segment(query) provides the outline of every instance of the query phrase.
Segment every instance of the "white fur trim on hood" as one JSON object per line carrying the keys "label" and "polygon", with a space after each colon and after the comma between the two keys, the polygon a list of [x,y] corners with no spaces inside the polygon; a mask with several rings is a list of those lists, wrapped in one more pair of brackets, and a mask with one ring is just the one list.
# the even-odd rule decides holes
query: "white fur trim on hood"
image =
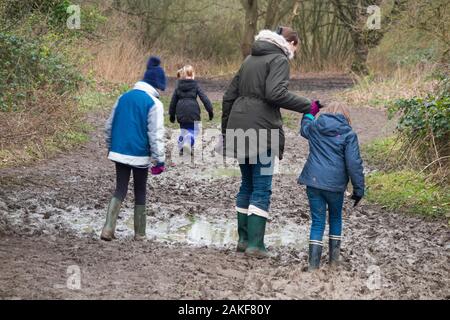
{"label": "white fur trim on hood", "polygon": [[143,81],[138,81],[134,86],[133,90],[134,89],[140,90],[145,92],[151,96],[158,98],[160,96],[158,92],[154,87],[147,83]]}
{"label": "white fur trim on hood", "polygon": [[270,30],[261,30],[257,36],[256,35],[255,40],[257,40],[269,42],[277,46],[281,49],[283,50],[283,51],[289,59],[293,59],[294,55],[294,52],[292,51],[289,43],[283,36],[276,33]]}

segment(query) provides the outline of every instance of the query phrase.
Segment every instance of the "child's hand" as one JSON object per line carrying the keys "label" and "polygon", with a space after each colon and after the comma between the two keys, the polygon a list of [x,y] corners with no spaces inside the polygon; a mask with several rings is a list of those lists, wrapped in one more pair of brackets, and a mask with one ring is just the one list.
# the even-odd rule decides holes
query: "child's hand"
{"label": "child's hand", "polygon": [[319,112],[322,107],[323,107],[318,100],[316,100],[311,103],[311,105],[310,112],[308,112],[314,116],[316,116]]}
{"label": "child's hand", "polygon": [[354,207],[356,207],[360,201],[361,201],[362,197],[355,194],[354,193],[351,197],[351,199],[355,201],[354,203]]}
{"label": "child's hand", "polygon": [[152,175],[158,175],[165,171],[165,167],[164,163],[159,163],[155,166],[151,167],[151,169],[150,170]]}

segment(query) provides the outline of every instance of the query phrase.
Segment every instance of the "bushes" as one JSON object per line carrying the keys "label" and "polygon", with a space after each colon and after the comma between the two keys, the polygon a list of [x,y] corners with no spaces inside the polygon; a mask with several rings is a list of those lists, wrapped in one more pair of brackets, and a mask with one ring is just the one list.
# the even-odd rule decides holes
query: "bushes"
{"label": "bushes", "polygon": [[3,15],[10,23],[16,23],[31,14],[42,14],[47,17],[49,25],[56,27],[65,24],[67,17],[67,7],[71,4],[69,0],[35,0],[27,1],[5,0],[4,1],[2,9]]}
{"label": "bushes", "polygon": [[43,89],[61,95],[75,90],[82,79],[81,75],[71,66],[64,62],[63,58],[49,51],[47,47],[42,45],[36,40],[32,41],[28,39],[26,40],[12,34],[0,32],[0,55],[2,58],[0,61],[0,111],[16,111],[25,107],[29,99],[33,99],[35,90]]}
{"label": "bushes", "polygon": [[396,136],[377,140],[364,147],[363,151],[370,163],[383,167],[384,172],[376,172],[367,176],[368,192],[367,196],[368,200],[381,204],[392,210],[399,210],[431,216],[444,216],[449,217],[450,193],[448,185],[449,176],[450,104],[448,85],[448,77],[444,77],[435,91],[424,98],[399,99],[393,102],[389,109],[391,116],[399,115]]}
{"label": "bushes", "polygon": [[400,99],[393,102],[389,109],[390,115],[399,114],[400,116],[397,127],[398,135],[401,142],[401,158],[407,160],[411,167],[416,169],[425,165],[429,168],[434,170],[443,169],[447,172],[450,154],[450,105],[449,80],[446,76],[442,81],[435,93],[431,94],[424,98]]}

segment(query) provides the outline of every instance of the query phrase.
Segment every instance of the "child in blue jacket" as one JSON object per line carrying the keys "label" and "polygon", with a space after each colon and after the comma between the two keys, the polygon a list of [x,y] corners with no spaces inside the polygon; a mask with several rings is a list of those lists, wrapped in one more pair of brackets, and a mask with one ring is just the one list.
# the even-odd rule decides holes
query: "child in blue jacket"
{"label": "child in blue jacket", "polygon": [[164,136],[164,114],[163,105],[159,98],[159,90],[164,91],[166,86],[166,78],[158,57],[150,57],[143,80],[136,83],[133,89],[120,96],[117,100],[105,127],[106,139],[108,150],[108,158],[115,163],[116,171],[116,188],[108,207],[106,221],[101,233],[101,240],[109,241],[113,239],[117,220],[121,205],[127,193],[130,175],[133,171],[135,201],[134,212],[134,218],[135,240],[145,240],[146,220],[145,204],[146,200],[146,186],[149,168],[153,161],[157,163],[151,168],[152,174],[161,174],[164,170],[165,153]]}
{"label": "child in blue jacket", "polygon": [[309,155],[297,183],[307,186],[306,190],[309,201],[312,221],[310,233],[309,254],[309,271],[319,268],[323,244],[322,240],[325,228],[327,205],[329,214],[329,264],[335,264],[339,260],[342,226],[342,211],[345,191],[350,177],[353,187],[353,197],[355,207],[364,195],[364,184],[363,163],[360,155],[357,135],[352,129],[350,116],[347,108],[339,104],[331,104],[330,106],[322,110],[319,117],[315,120],[315,115],[307,114],[302,117],[300,134],[309,141]]}

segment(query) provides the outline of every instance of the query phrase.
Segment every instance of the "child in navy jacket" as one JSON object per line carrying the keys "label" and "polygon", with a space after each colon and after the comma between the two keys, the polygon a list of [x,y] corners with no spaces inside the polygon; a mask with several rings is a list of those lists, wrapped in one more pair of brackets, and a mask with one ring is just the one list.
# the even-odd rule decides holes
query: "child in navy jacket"
{"label": "child in navy jacket", "polygon": [[201,113],[199,104],[197,101],[197,97],[199,97],[206,109],[209,115],[209,120],[213,120],[213,108],[211,102],[195,80],[195,72],[192,66],[187,65],[178,71],[177,77],[179,78],[177,85],[172,97],[169,109],[170,120],[173,124],[177,120],[180,126],[181,132],[178,142],[179,151],[182,156],[184,147],[193,148],[199,129],[199,125],[201,120]]}

